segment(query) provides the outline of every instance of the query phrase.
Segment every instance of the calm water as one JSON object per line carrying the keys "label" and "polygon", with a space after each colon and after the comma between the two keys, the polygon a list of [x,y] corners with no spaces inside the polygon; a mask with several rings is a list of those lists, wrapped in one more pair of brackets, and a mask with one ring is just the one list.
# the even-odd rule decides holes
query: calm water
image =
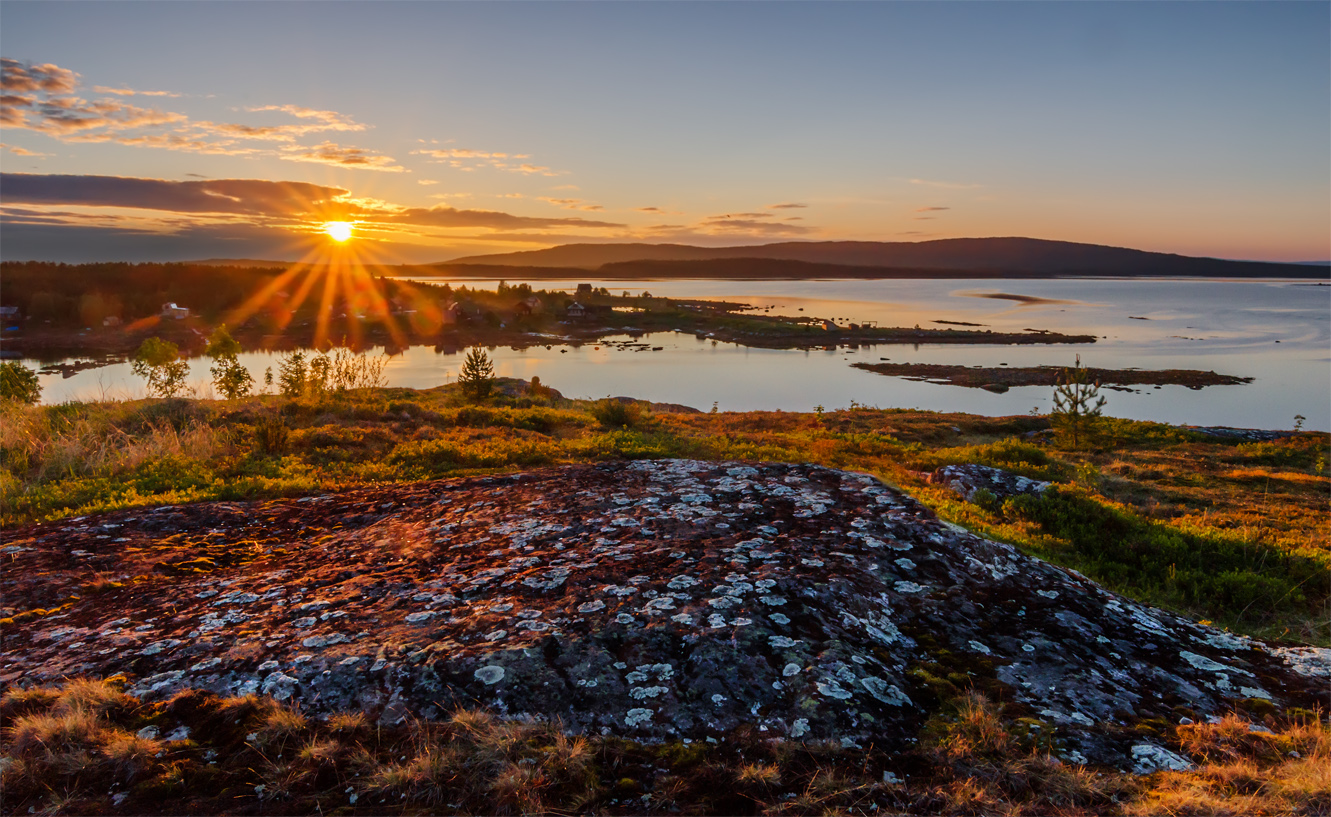
{"label": "calm water", "polygon": [[[1049,410],[1052,388],[1015,388],[1004,394],[886,377],[851,368],[850,363],[879,361],[1023,366],[1071,364],[1078,353],[1085,365],[1109,368],[1189,368],[1257,378],[1252,384],[1191,390],[1174,385],[1132,393],[1105,390],[1108,415],[1176,423],[1268,428],[1291,428],[1296,413],[1307,417],[1306,428],[1331,431],[1331,287],[1298,282],[1063,279],[1032,281],[634,281],[630,293],[732,300],[772,309],[767,314],[805,315],[890,326],[939,326],[935,320],[966,321],[999,331],[1029,328],[1095,334],[1097,343],[1072,346],[885,345],[857,350],[809,351],[762,350],[700,340],[689,334],[658,333],[641,338],[663,351],[625,351],[606,344],[517,350],[500,347],[491,353],[500,375],[527,378],[536,375],[571,398],[622,395],[722,410],[842,408],[852,404],[1003,415]],[[45,402],[144,395],[141,383],[123,363],[64,377],[42,376]],[[462,355],[436,354],[431,347],[415,347],[391,359],[386,371],[391,385],[427,388],[456,378]],[[529,282],[535,288],[571,290],[582,281],[622,292],[626,282],[581,279]],[[277,361],[274,355],[253,352],[240,357],[257,379]],[[206,359],[192,364],[193,383],[201,395],[210,395]],[[999,293],[1046,299],[1035,303],[990,297]],[[493,287],[493,282],[468,281],[467,286]]]}

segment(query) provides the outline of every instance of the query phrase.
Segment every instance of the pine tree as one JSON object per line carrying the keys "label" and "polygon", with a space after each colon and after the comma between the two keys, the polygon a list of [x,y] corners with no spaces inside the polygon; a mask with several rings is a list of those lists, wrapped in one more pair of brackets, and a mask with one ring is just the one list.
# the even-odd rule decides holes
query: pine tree
{"label": "pine tree", "polygon": [[471,348],[464,360],[458,379],[458,383],[466,395],[473,399],[483,399],[489,396],[493,388],[495,377],[493,364],[486,353],[480,346]]}
{"label": "pine tree", "polygon": [[1065,369],[1056,384],[1051,419],[1056,430],[1069,435],[1073,449],[1078,448],[1083,439],[1091,436],[1106,401],[1104,397],[1099,395],[1099,384],[1090,382],[1089,372],[1081,367],[1079,354],[1077,354],[1074,369]]}

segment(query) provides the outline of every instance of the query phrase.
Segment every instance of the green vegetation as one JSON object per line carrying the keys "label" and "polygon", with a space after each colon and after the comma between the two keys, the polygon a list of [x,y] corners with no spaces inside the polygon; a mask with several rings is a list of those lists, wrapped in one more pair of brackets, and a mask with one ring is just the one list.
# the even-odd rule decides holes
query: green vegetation
{"label": "green vegetation", "polygon": [[5,813],[39,813],[490,814],[570,813],[801,814],[847,813],[996,814],[1220,814],[1267,815],[1323,813],[1331,795],[1331,731],[1315,712],[1260,718],[1234,713],[1216,724],[1162,725],[1152,737],[1197,762],[1197,770],[1139,776],[1058,761],[1056,729],[974,692],[957,696],[923,726],[915,746],[894,751],[880,747],[844,748],[838,743],[774,741],[746,728],[725,735],[717,742],[646,744],[610,737],[565,735],[554,722],[504,721],[484,711],[459,709],[435,721],[411,720],[399,725],[377,725],[358,712],[336,714],[321,723],[264,696],[228,697],[187,689],[162,702],[144,703],[122,692],[123,678],[100,681],[75,679],[60,687],[10,688],[0,700],[4,758],[0,771]]}
{"label": "green vegetation", "polygon": [[27,404],[34,404],[40,401],[41,388],[37,373],[16,361],[11,361],[0,364],[0,400],[9,400]]}
{"label": "green vegetation", "polygon": [[148,391],[152,396],[168,398],[174,397],[183,389],[189,370],[188,363],[180,358],[180,350],[174,343],[151,336],[142,342],[132,359],[132,369],[135,375],[146,379]]}
{"label": "green vegetation", "polygon": [[481,347],[477,346],[470,349],[463,362],[457,381],[464,393],[473,400],[481,400],[490,396],[494,385],[495,375],[493,364],[489,357]]}
{"label": "green vegetation", "polygon": [[1076,449],[1093,434],[1107,398],[1099,395],[1099,382],[1091,383],[1089,372],[1081,366],[1079,354],[1077,354],[1074,369],[1064,369],[1055,387],[1051,419],[1055,428],[1069,439],[1072,448]]}
{"label": "green vegetation", "polygon": [[[875,474],[917,496],[944,518],[1084,573],[1115,591],[1247,634],[1331,645],[1326,612],[1331,592],[1331,557],[1324,511],[1331,480],[1326,473],[1327,433],[1305,433],[1272,442],[1247,443],[1212,439],[1163,425],[1100,417],[1095,448],[1073,452],[1022,437],[1049,427],[1045,417],[995,418],[862,408],[807,414],[780,412],[647,414],[640,402],[557,400],[547,388],[500,377],[491,396],[477,401],[456,383],[428,390],[341,387],[339,372],[353,365],[332,355],[326,376],[307,364],[298,399],[263,394],[226,402],[178,399],[35,406],[0,402],[0,524],[6,527],[117,508],[202,500],[304,495],[376,482],[446,477],[578,462],[664,457],[811,462]],[[984,463],[1058,484],[1045,498],[969,503],[923,477],[943,464]]]}
{"label": "green vegetation", "polygon": [[217,327],[211,335],[205,351],[206,356],[212,358],[214,362],[210,370],[216,390],[226,399],[237,399],[249,395],[254,385],[253,376],[238,362],[238,356],[241,350],[240,344],[231,337],[224,324]]}

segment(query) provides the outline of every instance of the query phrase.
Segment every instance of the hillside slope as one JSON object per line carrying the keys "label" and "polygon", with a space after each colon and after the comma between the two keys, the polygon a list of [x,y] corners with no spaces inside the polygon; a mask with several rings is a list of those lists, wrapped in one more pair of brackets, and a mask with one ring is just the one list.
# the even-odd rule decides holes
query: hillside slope
{"label": "hillside slope", "polygon": [[843,266],[1055,275],[1059,274],[1248,277],[1326,277],[1327,270],[1298,265],[1199,258],[1080,243],[1014,237],[949,239],[919,242],[786,242],[755,246],[707,248],[673,244],[569,244],[542,250],[459,258],[440,266],[494,265],[569,268],[596,270],[604,265],[643,261],[664,262],[691,262],[731,259],[763,259]]}

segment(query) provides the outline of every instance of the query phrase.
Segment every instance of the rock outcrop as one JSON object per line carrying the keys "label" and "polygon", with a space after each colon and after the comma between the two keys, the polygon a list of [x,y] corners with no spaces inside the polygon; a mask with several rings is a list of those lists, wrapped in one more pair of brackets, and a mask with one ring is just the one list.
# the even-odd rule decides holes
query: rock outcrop
{"label": "rock outcrop", "polygon": [[946,465],[935,470],[928,478],[929,483],[944,485],[968,501],[973,501],[978,490],[987,490],[995,499],[1002,500],[1022,494],[1040,496],[1052,483],[1035,480],[993,467],[975,464]]}
{"label": "rock outcrop", "polygon": [[387,722],[482,704],[506,715],[559,718],[567,729],[648,739],[714,737],[745,723],[774,736],[908,747],[938,703],[928,677],[941,672],[999,692],[1015,709],[1059,728],[1067,757],[1133,768],[1157,748],[1122,727],[1146,718],[1214,715],[1249,697],[1277,706],[1311,706],[1329,683],[1326,651],[1279,647],[1235,636],[1115,596],[1086,579],[940,521],[916,501],[869,476],[803,465],[644,461],[547,469],[516,475],[395,485],[303,499],[202,504],[120,512],[5,532],[1,585],[14,620],[3,628],[0,683],[27,685],[78,675],[127,674],[132,693],[156,699],[190,686],[226,694],[265,692],[316,714],[357,707]]}

